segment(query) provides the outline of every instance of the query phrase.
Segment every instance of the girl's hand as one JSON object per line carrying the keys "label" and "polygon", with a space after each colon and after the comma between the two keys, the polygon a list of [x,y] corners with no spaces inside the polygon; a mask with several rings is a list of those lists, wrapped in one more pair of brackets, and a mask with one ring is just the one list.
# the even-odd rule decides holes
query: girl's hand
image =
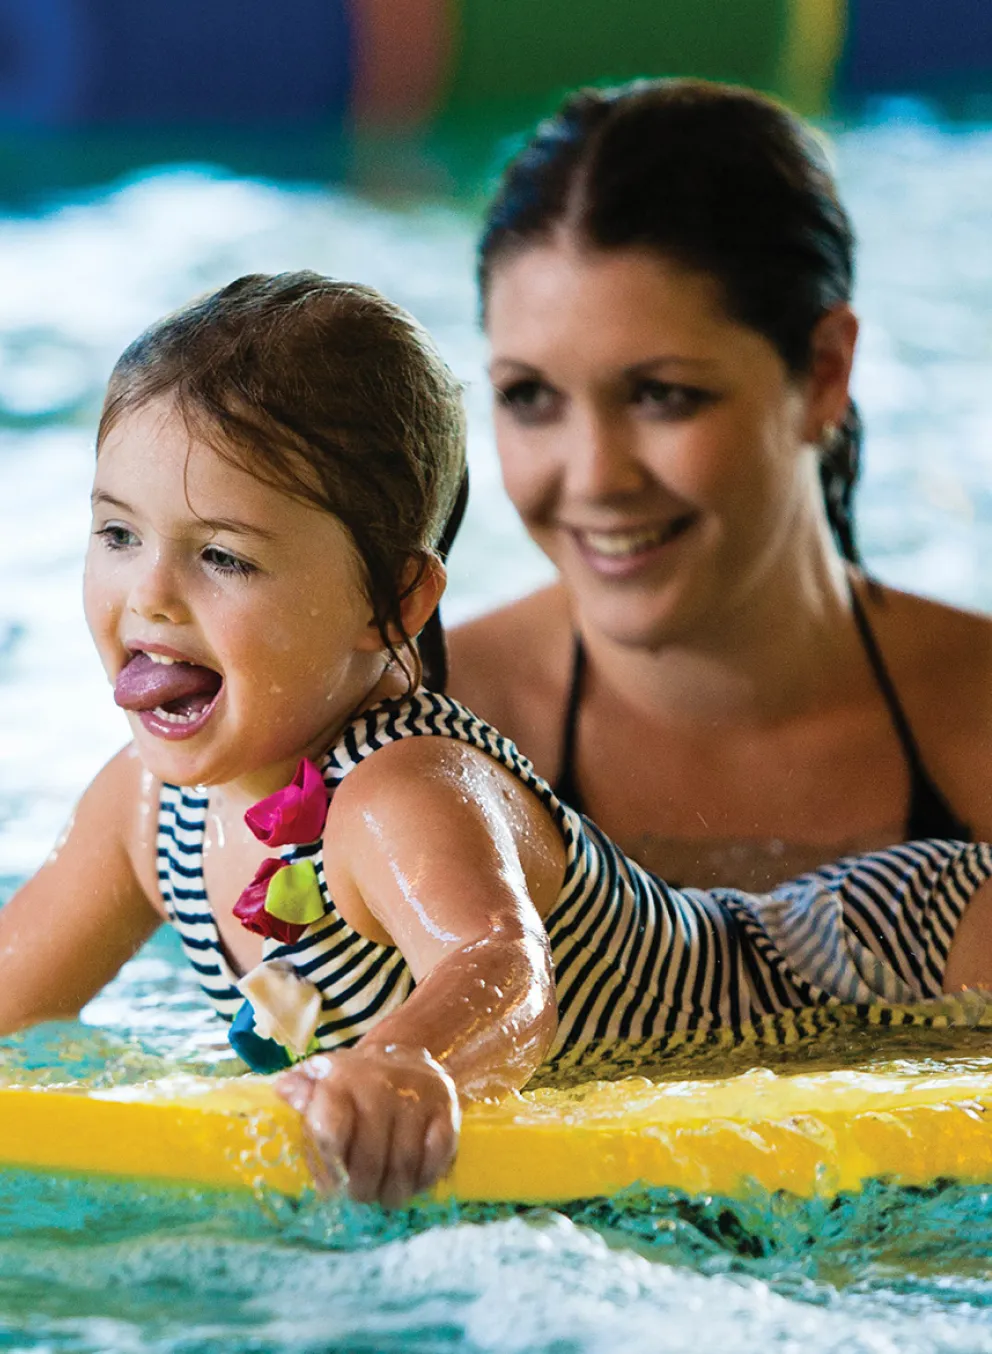
{"label": "girl's hand", "polygon": [[357,1202],[377,1202],[388,1208],[397,1207],[435,1183],[449,1169],[456,1151],[461,1115],[456,1087],[448,1073],[422,1048],[387,1043],[314,1056],[277,1079],[276,1091],[303,1116],[309,1163],[319,1192],[326,1194],[343,1189]]}

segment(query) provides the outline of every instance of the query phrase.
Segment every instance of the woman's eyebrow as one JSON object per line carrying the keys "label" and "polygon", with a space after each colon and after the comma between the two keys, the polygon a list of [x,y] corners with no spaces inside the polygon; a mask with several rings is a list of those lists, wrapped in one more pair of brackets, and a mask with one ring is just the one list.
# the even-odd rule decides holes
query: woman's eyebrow
{"label": "woman's eyebrow", "polygon": [[715,359],[690,357],[672,354],[660,354],[637,362],[624,368],[625,373],[636,375],[663,367],[686,367],[711,370],[718,367],[719,363]]}
{"label": "woman's eyebrow", "polygon": [[511,357],[496,357],[487,365],[487,372],[491,379],[501,370],[515,374],[540,375],[540,369],[531,363]]}
{"label": "woman's eyebrow", "polygon": [[[656,354],[620,368],[623,374],[636,376],[664,367],[687,367],[711,371],[719,367],[719,363],[716,359],[691,357],[675,354]],[[488,371],[491,380],[501,374],[512,374],[516,376],[541,376],[540,368],[520,359],[498,357],[489,364]]]}
{"label": "woman's eyebrow", "polygon": [[[244,536],[252,536],[268,540],[275,540],[275,534],[262,526],[231,518],[207,518],[194,514],[199,525],[213,532],[223,531]],[[129,516],[135,516],[135,511],[130,505],[101,489],[95,489],[90,497],[93,506],[104,506],[114,508]]]}

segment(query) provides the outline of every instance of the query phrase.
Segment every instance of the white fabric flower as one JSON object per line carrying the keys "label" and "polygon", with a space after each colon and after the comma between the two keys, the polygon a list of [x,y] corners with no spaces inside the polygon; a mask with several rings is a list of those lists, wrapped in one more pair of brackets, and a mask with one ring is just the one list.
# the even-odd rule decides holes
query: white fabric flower
{"label": "white fabric flower", "polygon": [[322,1004],[321,994],[316,986],[301,976],[289,961],[283,959],[262,962],[237,982],[237,988],[248,1000],[253,1008],[256,1031],[262,1038],[270,1038],[281,1044],[297,1057],[303,1057],[308,1053],[321,1016]]}

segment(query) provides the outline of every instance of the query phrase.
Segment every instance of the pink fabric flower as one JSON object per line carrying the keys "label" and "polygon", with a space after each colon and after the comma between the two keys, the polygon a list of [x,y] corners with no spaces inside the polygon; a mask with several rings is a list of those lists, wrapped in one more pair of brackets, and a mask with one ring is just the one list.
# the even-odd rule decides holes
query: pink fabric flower
{"label": "pink fabric flower", "polygon": [[329,800],[323,779],[315,764],[304,758],[299,764],[290,785],[253,805],[245,814],[245,820],[255,837],[270,847],[308,843],[318,840],[323,832]]}
{"label": "pink fabric flower", "polygon": [[269,883],[272,877],[291,862],[279,858],[270,857],[263,860],[250,884],[243,890],[232,911],[249,931],[267,938],[272,938],[284,944],[293,944],[306,931],[306,926],[285,921],[268,912],[265,906]]}

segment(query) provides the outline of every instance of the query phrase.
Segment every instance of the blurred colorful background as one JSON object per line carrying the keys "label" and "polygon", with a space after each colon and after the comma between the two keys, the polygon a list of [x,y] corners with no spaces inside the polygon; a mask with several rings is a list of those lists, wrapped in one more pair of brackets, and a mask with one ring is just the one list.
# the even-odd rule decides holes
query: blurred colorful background
{"label": "blurred colorful background", "polygon": [[[990,611],[992,598],[992,0],[0,0],[0,900],[45,857],[85,783],[128,736],[83,624],[80,590],[96,423],[106,377],[123,346],[159,315],[245,272],[308,268],[377,285],[428,326],[466,389],[473,492],[452,560],[445,615],[452,622],[533,588],[550,574],[500,489],[473,275],[480,212],[500,159],[569,86],[682,73],[743,82],[778,94],[824,129],[860,243],[856,303],[863,325],[854,388],[866,424],[866,465],[857,514],[867,564],[884,581]],[[60,1183],[6,1177],[0,1186],[0,1348],[78,1354],[244,1354],[344,1354],[462,1350],[485,1354],[803,1351],[814,1354],[992,1354],[992,1195],[925,1192],[908,1202],[881,1192],[839,1213],[820,1200],[790,1214],[785,1204],[629,1200],[576,1216],[494,1217],[419,1234],[403,1221],[328,1206],[290,1217],[275,1199],[248,1214],[113,1193],[101,1202]],[[227,1046],[167,935],[157,936],[72,1026],[43,1030],[7,1055],[54,1076],[150,1076],[164,1058],[180,1069],[222,1065]]]}
{"label": "blurred colorful background", "polygon": [[418,143],[445,164],[453,156],[455,186],[498,133],[525,125],[569,86],[649,75],[687,74],[740,82],[776,93],[807,115],[854,109],[879,96],[912,92],[933,96],[959,116],[987,113],[992,67],[992,4],[987,0],[540,0],[110,0],[0,0],[0,166],[8,191],[28,191],[33,183],[97,179],[128,162],[181,156],[191,141],[231,163],[253,162],[273,173],[341,173],[370,163],[356,147],[366,138]]}

